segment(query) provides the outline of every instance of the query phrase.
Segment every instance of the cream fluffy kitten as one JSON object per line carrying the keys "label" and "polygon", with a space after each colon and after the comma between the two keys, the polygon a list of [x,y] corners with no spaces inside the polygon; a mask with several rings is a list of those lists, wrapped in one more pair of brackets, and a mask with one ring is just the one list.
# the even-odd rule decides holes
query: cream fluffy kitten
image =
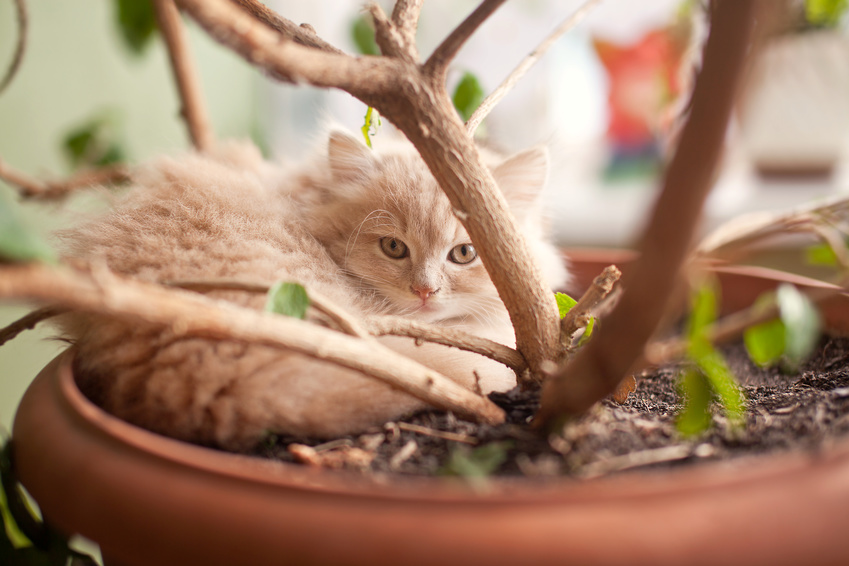
{"label": "cream fluffy kitten", "polygon": [[[457,328],[510,345],[514,339],[509,317],[469,238],[420,157],[406,141],[378,153],[347,134],[331,133],[326,152],[295,171],[264,162],[253,146],[229,143],[210,155],[191,154],[177,159],[163,159],[135,176],[133,188],[103,217],[64,234],[66,257],[100,261],[116,272],[150,281],[234,278],[269,283],[279,280],[298,282],[326,295],[356,316],[391,314]],[[288,351],[227,340],[211,340],[177,335],[172,329],[143,324],[130,324],[101,316],[73,314],[61,321],[64,333],[76,346],[75,371],[82,390],[110,413],[145,428],[180,439],[237,450],[248,449],[268,432],[327,437],[357,432],[423,408],[422,402],[361,374]],[[556,250],[542,239],[539,194],[547,177],[548,159],[544,148],[534,148],[504,160],[486,157],[552,288],[562,286],[568,275]],[[380,341],[470,388],[478,375],[484,392],[509,389],[516,379],[508,368],[473,354],[433,344],[415,345],[412,340],[388,336]],[[266,297],[232,290],[208,295],[260,310]]]}

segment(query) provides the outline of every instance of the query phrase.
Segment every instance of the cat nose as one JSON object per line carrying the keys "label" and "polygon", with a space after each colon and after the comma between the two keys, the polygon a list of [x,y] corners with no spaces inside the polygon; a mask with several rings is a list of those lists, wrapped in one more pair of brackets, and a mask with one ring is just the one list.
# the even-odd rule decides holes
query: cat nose
{"label": "cat nose", "polygon": [[425,285],[412,285],[411,290],[416,294],[423,300],[426,300],[439,291],[439,288],[435,289],[429,286]]}

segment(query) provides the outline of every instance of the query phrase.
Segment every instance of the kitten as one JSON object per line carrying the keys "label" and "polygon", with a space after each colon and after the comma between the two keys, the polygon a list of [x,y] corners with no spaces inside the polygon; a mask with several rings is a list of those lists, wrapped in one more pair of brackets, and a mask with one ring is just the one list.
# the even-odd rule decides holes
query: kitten
{"label": "kitten", "polygon": [[[326,153],[294,172],[263,161],[255,147],[229,143],[210,155],[191,154],[178,159],[166,158],[138,174],[129,193],[106,216],[63,234],[67,257],[102,262],[115,272],[150,281],[215,279],[224,278],[271,283],[278,280],[299,282],[327,296],[357,317],[392,314],[460,329],[513,346],[514,339],[509,317],[469,238],[437,184],[412,146],[405,142],[382,152],[373,151],[345,133],[331,133]],[[132,423],[174,438],[236,450],[247,450],[268,432],[327,437],[357,432],[423,408],[424,403],[360,373],[287,351],[233,340],[210,340],[181,335],[172,328],[126,323],[101,315],[71,314],[61,322],[66,337],[76,344],[75,371],[80,388],[107,411]],[[547,176],[547,151],[536,147],[499,163],[489,154],[495,176],[552,287],[564,285],[568,275],[556,250],[542,239],[539,195]],[[433,344],[415,345],[411,339],[387,336],[379,341],[471,388],[478,374],[483,392],[508,389],[516,383],[512,370],[480,356]],[[209,296],[261,310],[266,297],[237,291],[216,291]]]}

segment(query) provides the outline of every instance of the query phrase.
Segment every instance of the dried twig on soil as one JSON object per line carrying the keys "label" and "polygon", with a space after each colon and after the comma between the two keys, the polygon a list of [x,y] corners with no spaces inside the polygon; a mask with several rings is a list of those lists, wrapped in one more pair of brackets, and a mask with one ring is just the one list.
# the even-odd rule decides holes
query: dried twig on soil
{"label": "dried twig on soil", "polygon": [[203,96],[197,71],[190,53],[188,41],[180,14],[173,0],[153,0],[157,23],[167,46],[174,77],[182,103],[181,115],[186,122],[192,142],[195,148],[201,151],[208,151],[213,146],[215,141]]}
{"label": "dried twig on soil", "polygon": [[18,71],[22,62],[25,51],[28,33],[28,21],[27,8],[24,0],[15,0],[15,4],[17,12],[18,38],[12,60],[4,76],[0,82],[0,93],[2,93],[11,83]]}
{"label": "dried twig on soil", "polygon": [[29,264],[0,266],[0,297],[11,297],[35,300],[64,308],[104,314],[132,321],[141,321],[171,327],[175,332],[215,339],[238,339],[275,347],[284,347],[303,354],[337,364],[372,376],[433,406],[488,423],[498,423],[504,420],[504,412],[487,399],[473,393],[440,374],[390,350],[374,340],[355,338],[294,318],[270,315],[180,290],[171,289],[118,276],[102,270],[88,271]]}
{"label": "dried twig on soil", "polygon": [[513,89],[518,82],[542,57],[556,42],[563,35],[580,23],[601,0],[588,0],[551,32],[507,77],[494,91],[485,98],[466,123],[466,128],[470,134],[474,134],[480,124],[505,95]]}
{"label": "dried twig on soil", "polygon": [[85,170],[75,174],[63,180],[51,181],[41,181],[11,167],[0,158],[0,178],[16,188],[21,197],[36,200],[52,200],[64,198],[75,190],[88,187],[123,183],[129,180],[129,169],[123,165],[111,165],[96,169]]}
{"label": "dried twig on soil", "polygon": [[403,430],[436,438],[468,444],[477,444],[477,439],[468,435],[449,432],[437,430],[405,422],[399,422],[397,427]]}

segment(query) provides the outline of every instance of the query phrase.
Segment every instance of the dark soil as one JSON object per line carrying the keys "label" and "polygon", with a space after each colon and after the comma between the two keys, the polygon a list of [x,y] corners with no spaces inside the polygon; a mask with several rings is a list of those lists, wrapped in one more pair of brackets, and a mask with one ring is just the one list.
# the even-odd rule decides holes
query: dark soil
{"label": "dark soil", "polygon": [[[667,367],[647,371],[638,377],[638,388],[624,405],[605,400],[592,413],[566,426],[562,434],[542,439],[528,424],[538,405],[538,392],[515,390],[490,397],[508,413],[508,423],[495,427],[470,423],[443,412],[429,411],[359,436],[343,438],[329,443],[306,439],[273,437],[257,451],[265,457],[335,468],[355,468],[367,472],[391,472],[417,475],[452,474],[471,475],[489,473],[500,475],[560,475],[590,477],[655,466],[684,466],[700,462],[792,450],[816,451],[849,431],[849,338],[824,338],[817,353],[791,376],[776,369],[761,369],[750,362],[742,344],[723,349],[747,396],[746,426],[732,427],[718,406],[714,406],[712,429],[697,438],[684,438],[676,431],[675,420],[683,405],[677,389],[678,367]],[[451,441],[433,436],[447,432],[459,436]]]}

